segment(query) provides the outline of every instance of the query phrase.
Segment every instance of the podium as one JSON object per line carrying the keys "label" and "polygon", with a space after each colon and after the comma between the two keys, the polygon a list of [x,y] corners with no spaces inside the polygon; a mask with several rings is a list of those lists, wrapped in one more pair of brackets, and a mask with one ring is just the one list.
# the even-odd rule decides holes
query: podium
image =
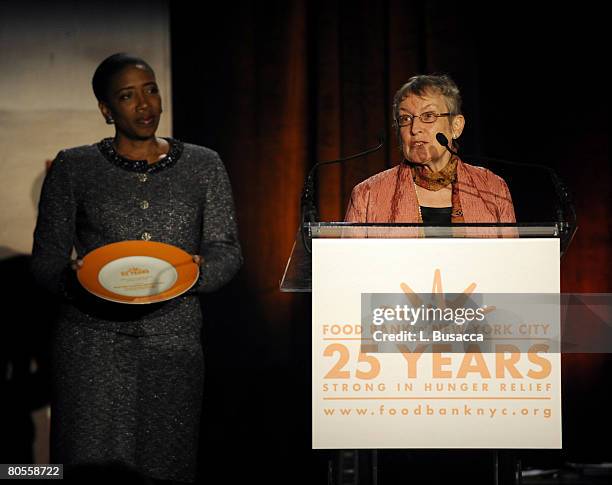
{"label": "podium", "polygon": [[478,238],[495,236],[504,237],[533,238],[554,238],[559,240],[562,255],[569,245],[576,231],[575,225],[564,222],[528,223],[516,224],[459,224],[443,226],[429,226],[422,224],[405,223],[383,224],[362,224],[338,222],[317,222],[315,223],[306,223],[299,229],[280,284],[280,291],[285,292],[312,292],[312,261],[311,248],[313,239],[340,239],[365,237],[370,238],[455,238]]}
{"label": "podium", "polygon": [[[520,463],[507,450],[561,448],[561,379],[558,307],[553,304],[560,291],[559,261],[576,228],[563,223],[426,225],[403,224],[306,223],[298,234],[280,286],[281,291],[312,292],[312,389],[313,449],[340,450],[338,463],[350,462],[357,483],[377,483],[379,449],[465,449],[490,450],[491,483],[520,483]],[[450,322],[424,322],[432,327],[450,330],[465,341],[432,340],[432,333],[411,332],[407,308],[422,312],[455,310]],[[471,326],[457,323],[459,303],[467,300],[486,313],[485,324],[473,321]],[[372,316],[392,315],[388,333],[377,336],[365,329],[380,330]],[[347,480],[335,469],[333,483]],[[467,341],[478,334],[487,342]],[[367,461],[366,471],[357,463]]]}

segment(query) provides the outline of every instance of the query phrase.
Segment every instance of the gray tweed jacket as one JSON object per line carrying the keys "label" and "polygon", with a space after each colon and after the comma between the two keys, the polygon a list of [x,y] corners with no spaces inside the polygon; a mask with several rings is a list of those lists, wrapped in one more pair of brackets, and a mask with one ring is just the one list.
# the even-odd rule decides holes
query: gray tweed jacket
{"label": "gray tweed jacket", "polygon": [[[107,138],[96,144],[63,150],[57,155],[43,184],[32,252],[32,270],[36,279],[44,288],[63,298],[62,318],[91,327],[135,335],[150,335],[200,330],[201,315],[197,293],[216,290],[232,278],[242,263],[230,183],[225,169],[217,153],[209,149],[168,138],[171,147],[168,156],[153,164],[125,159],[113,150],[111,139]],[[114,242],[139,239],[158,241],[174,245],[192,254],[202,254],[205,260],[198,283],[187,293],[167,302],[145,305],[127,305],[109,302],[91,295],[81,288],[68,264],[73,246],[80,258],[96,248]]]}

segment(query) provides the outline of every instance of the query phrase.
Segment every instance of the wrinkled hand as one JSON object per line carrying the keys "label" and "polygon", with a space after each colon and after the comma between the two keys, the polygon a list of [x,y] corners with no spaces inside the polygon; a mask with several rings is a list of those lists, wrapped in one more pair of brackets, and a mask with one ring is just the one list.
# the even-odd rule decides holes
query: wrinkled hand
{"label": "wrinkled hand", "polygon": [[198,255],[193,255],[193,261],[200,266],[204,263],[204,259],[202,256]]}
{"label": "wrinkled hand", "polygon": [[76,271],[82,267],[83,265],[83,260],[81,259],[77,259],[75,260],[71,260],[71,263],[70,263],[72,270]]}

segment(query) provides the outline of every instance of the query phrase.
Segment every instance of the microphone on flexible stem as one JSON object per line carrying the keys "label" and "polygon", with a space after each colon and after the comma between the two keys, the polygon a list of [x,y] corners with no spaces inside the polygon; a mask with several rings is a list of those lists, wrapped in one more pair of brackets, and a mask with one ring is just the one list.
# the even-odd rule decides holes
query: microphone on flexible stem
{"label": "microphone on flexible stem", "polygon": [[[556,173],[551,167],[542,164],[514,162],[492,158],[487,158],[471,155],[467,155],[467,159],[475,159],[481,162],[493,162],[498,164],[526,168],[536,168],[544,170],[548,172],[557,196],[555,211],[561,232],[565,234],[565,244],[562,244],[562,255],[569,244],[575,233],[576,221],[576,215],[575,208],[568,189]],[[459,156],[457,152],[453,151],[449,146],[449,141],[443,133],[439,132],[435,136],[437,141],[453,155]]]}
{"label": "microphone on flexible stem", "polygon": [[384,130],[379,134],[377,145],[355,154],[335,160],[322,161],[316,162],[309,172],[305,182],[301,198],[301,213],[300,230],[304,247],[309,254],[311,252],[310,247],[307,242],[306,227],[306,223],[313,223],[317,221],[318,217],[318,213],[315,201],[315,191],[314,187],[315,179],[315,174],[322,165],[341,163],[370,154],[377,151],[384,146],[386,139]]}
{"label": "microphone on flexible stem", "polygon": [[384,131],[379,134],[377,145],[355,154],[338,159],[326,161],[320,161],[314,164],[307,176],[301,198],[301,223],[310,222],[315,222],[318,217],[318,213],[314,199],[314,176],[318,169],[323,165],[340,163],[364,156],[377,151],[384,146],[386,139]]}
{"label": "microphone on flexible stem", "polygon": [[449,146],[449,141],[446,136],[442,133],[438,132],[435,137],[439,144],[446,148],[451,154],[455,156],[459,156],[457,152],[453,151]]}

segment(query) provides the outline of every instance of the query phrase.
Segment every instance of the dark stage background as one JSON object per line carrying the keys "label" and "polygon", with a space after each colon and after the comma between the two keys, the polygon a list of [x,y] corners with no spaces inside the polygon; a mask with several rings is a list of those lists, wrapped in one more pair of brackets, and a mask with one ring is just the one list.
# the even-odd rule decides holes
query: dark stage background
{"label": "dark stage background", "polygon": [[[311,476],[324,484],[328,452],[310,451],[310,295],[279,293],[278,285],[298,227],[299,198],[305,173],[316,160],[338,158],[374,145],[380,129],[388,134],[386,148],[366,158],[320,171],[319,202],[323,220],[342,220],[351,188],[361,180],[398,162],[397,142],[391,130],[390,107],[394,92],[414,73],[448,72],[462,89],[467,126],[461,140],[462,152],[549,165],[568,183],[577,206],[579,230],[561,263],[563,292],[612,292],[610,228],[611,176],[608,137],[609,84],[601,10],[589,4],[535,11],[533,3],[497,2],[476,8],[454,3],[388,0],[379,2],[291,1],[205,3],[205,10],[196,12],[184,2],[171,2],[174,133],[177,138],[217,149],[228,168],[234,189],[245,262],[237,279],[221,292],[205,297],[207,372],[205,415],[203,423],[202,476],[205,480],[227,474],[235,479],[253,477],[288,483]],[[564,450],[523,452],[526,464],[548,466],[570,461],[611,461],[609,409],[612,403],[606,392],[611,364],[605,355],[566,355],[563,359]],[[531,193],[512,193],[521,206],[538,205],[538,185]]]}

